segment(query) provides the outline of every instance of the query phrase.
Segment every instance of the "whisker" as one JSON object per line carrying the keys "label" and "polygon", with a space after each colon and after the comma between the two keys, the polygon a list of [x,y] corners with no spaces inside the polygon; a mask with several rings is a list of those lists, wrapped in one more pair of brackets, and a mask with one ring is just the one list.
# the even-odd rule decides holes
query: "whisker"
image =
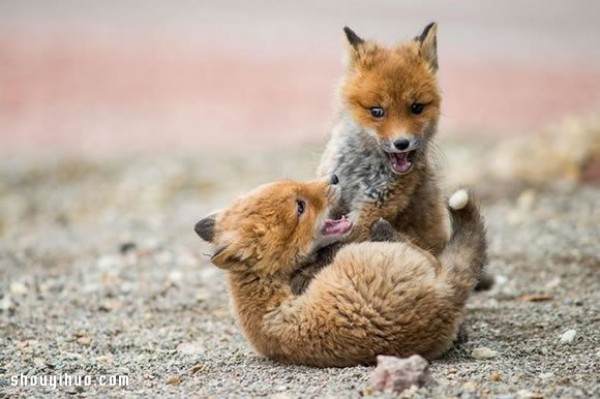
{"label": "whisker", "polygon": [[437,168],[442,170],[447,168],[449,164],[446,156],[444,152],[441,147],[434,140],[433,142],[429,143],[430,147],[429,153],[430,155],[430,159]]}

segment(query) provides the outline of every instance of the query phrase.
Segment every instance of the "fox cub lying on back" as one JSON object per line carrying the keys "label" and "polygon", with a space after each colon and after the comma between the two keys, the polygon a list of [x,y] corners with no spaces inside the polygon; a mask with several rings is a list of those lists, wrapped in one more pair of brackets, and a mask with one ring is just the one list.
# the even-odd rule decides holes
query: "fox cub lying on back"
{"label": "fox cub lying on back", "polygon": [[[448,215],[430,159],[431,142],[436,133],[440,114],[441,97],[436,76],[438,67],[436,34],[438,25],[432,23],[416,38],[391,48],[384,47],[371,41],[365,41],[350,29],[345,27],[348,56],[347,69],[340,87],[338,116],[330,141],[323,155],[317,174],[322,177],[337,174],[341,183],[342,196],[338,215],[350,214],[357,222],[349,241],[358,242],[368,240],[370,227],[381,218],[387,220],[413,243],[435,255],[439,254],[448,239]],[[317,271],[322,267],[323,263],[310,265],[293,277],[292,284],[296,292],[300,293]],[[483,275],[478,289],[488,288],[494,282],[491,276]]]}
{"label": "fox cub lying on back", "polygon": [[[250,343],[265,356],[282,362],[327,367],[373,363],[378,354],[405,356],[417,353],[428,358],[436,358],[451,346],[464,312],[464,305],[480,273],[486,244],[484,227],[477,206],[465,191],[459,192],[451,210],[453,232],[448,243],[437,258],[408,242],[368,242],[347,244],[339,250],[329,265],[317,274],[302,295],[293,295],[289,282],[298,265],[315,261],[320,249],[347,238],[352,232],[354,225],[352,218],[330,219],[332,210],[339,205],[342,190],[335,179],[328,178],[304,183],[285,181],[265,185],[237,200],[227,209],[201,220],[194,229],[200,236],[214,245],[213,263],[226,271],[238,321]],[[372,238],[394,239],[395,232],[390,224],[382,220],[374,224]]]}

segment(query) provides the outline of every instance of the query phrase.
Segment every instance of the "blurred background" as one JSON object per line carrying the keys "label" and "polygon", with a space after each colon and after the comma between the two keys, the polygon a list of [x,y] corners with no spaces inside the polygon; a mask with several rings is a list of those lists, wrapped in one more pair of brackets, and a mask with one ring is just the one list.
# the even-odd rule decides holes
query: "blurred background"
{"label": "blurred background", "polygon": [[414,37],[430,20],[439,22],[440,77],[444,98],[440,137],[493,137],[531,135],[568,115],[586,115],[598,110],[600,103],[600,2],[593,0],[571,2],[558,0],[506,2],[469,0],[458,4],[441,1],[402,2],[398,1],[210,1],[112,0],[89,2],[70,0],[46,1],[0,1],[0,154],[7,156],[53,153],[83,155],[161,153],[172,151],[241,153],[293,147],[300,144],[325,142],[331,118],[335,84],[342,71],[342,26],[348,25],[364,37],[392,43]]}

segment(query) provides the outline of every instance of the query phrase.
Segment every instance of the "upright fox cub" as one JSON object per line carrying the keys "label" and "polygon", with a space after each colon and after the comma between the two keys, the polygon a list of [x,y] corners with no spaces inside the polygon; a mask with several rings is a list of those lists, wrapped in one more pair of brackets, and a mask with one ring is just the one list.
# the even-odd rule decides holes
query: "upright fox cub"
{"label": "upright fox cub", "polygon": [[[369,229],[380,218],[387,220],[413,243],[435,255],[440,253],[448,239],[447,212],[429,156],[432,139],[436,133],[440,112],[441,97],[435,74],[438,68],[436,34],[438,25],[431,23],[414,39],[391,48],[387,48],[361,38],[348,27],[344,28],[348,50],[347,70],[340,86],[338,115],[331,139],[323,155],[317,174],[321,176],[336,174],[340,178],[342,189],[342,200],[337,214],[351,214],[357,221],[349,241],[359,242],[369,239]],[[326,262],[317,262],[302,269],[291,279],[295,293],[300,293]],[[493,277],[483,273],[477,289],[488,289],[493,283]],[[329,258],[333,255],[338,246],[329,251]]]}
{"label": "upright fox cub", "polygon": [[438,66],[436,44],[437,24],[431,23],[415,39],[390,48],[362,39],[348,27],[344,28],[347,40],[348,56],[347,69],[340,88],[338,117],[330,141],[322,158],[317,174],[321,176],[336,174],[342,183],[342,213],[348,212],[355,215],[357,223],[351,241],[363,241],[368,239],[370,226],[380,218],[384,218],[417,245],[436,254],[442,249],[448,239],[447,212],[428,156],[432,138],[436,133],[440,111],[441,96],[436,77]]}
{"label": "upright fox cub", "polygon": [[[484,227],[477,206],[464,190],[450,199],[453,233],[438,258],[410,243],[394,242],[368,242],[347,244],[339,250],[329,265],[318,273],[303,295],[293,295],[289,281],[299,264],[313,261],[321,248],[346,239],[351,235],[354,224],[351,218],[330,219],[331,211],[338,206],[342,191],[336,180],[327,178],[304,183],[285,181],[265,185],[236,201],[227,209],[199,221],[194,230],[204,239],[214,244],[213,264],[226,270],[238,321],[251,344],[265,356],[282,362],[327,367],[373,363],[378,354],[405,356],[417,353],[428,358],[437,357],[451,346],[464,311],[464,305],[479,275],[486,246]],[[389,223],[382,220],[374,224],[372,237],[388,239],[396,232]]]}

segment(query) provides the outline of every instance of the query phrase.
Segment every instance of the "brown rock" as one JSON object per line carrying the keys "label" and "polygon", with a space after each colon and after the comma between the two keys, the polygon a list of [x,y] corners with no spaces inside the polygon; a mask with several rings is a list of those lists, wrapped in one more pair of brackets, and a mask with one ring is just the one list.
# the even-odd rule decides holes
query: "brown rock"
{"label": "brown rock", "polygon": [[408,358],[401,358],[381,355],[377,357],[377,366],[370,376],[370,386],[373,391],[390,391],[399,393],[414,386],[418,388],[434,382],[433,378],[429,370],[429,364],[427,360],[418,355],[414,355]]}

